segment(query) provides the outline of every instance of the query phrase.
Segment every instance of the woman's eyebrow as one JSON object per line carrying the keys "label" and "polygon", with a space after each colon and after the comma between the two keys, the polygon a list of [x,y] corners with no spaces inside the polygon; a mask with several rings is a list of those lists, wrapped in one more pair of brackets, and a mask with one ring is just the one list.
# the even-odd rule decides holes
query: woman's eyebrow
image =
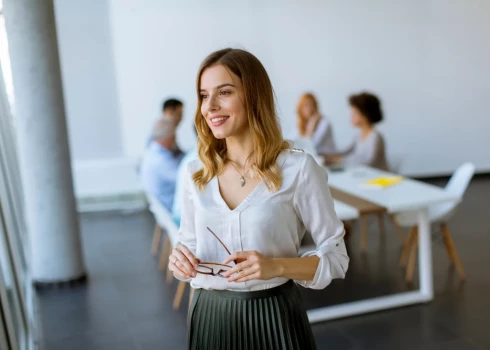
{"label": "woman's eyebrow", "polygon": [[[230,83],[223,83],[225,84],[221,84],[215,87],[215,89],[219,89],[227,86],[233,87],[237,87],[236,86]],[[200,89],[201,93],[202,92],[206,91],[206,89]]]}

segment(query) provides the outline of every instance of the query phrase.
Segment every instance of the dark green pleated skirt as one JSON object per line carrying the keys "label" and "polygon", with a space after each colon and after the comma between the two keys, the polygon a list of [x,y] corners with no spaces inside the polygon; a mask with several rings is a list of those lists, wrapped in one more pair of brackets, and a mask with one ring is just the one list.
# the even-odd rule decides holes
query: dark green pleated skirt
{"label": "dark green pleated skirt", "polygon": [[261,349],[286,350],[305,350],[316,349],[314,338],[311,329],[297,286],[292,280],[280,286],[262,291],[246,292],[237,292],[229,291],[196,289],[189,312],[188,349],[197,350],[257,350]]}

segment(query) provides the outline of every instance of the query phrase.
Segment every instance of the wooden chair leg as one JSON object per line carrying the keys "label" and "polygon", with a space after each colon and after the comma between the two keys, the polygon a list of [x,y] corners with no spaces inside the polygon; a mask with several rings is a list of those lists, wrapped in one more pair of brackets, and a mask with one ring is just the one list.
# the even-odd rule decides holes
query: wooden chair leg
{"label": "wooden chair leg", "polygon": [[363,214],[360,218],[360,228],[361,229],[360,236],[361,234],[360,241],[360,246],[361,252],[366,252],[367,250],[367,245],[368,225],[368,216]]}
{"label": "wooden chair leg", "polygon": [[179,282],[176,293],[174,298],[173,307],[177,311],[179,307],[185,290],[185,287],[187,283],[182,281],[179,281]]}
{"label": "wooden chair leg", "polygon": [[392,223],[399,238],[402,243],[405,242],[406,238],[402,228],[399,226],[394,217],[394,214],[390,214],[389,216],[391,223]]}
{"label": "wooden chair leg", "polygon": [[452,254],[450,244],[448,239],[448,235],[446,235],[445,230],[446,229],[445,224],[441,224],[440,227],[443,239],[446,249],[451,265],[452,264],[456,263],[455,262],[454,256]]}
{"label": "wooden chair leg", "polygon": [[384,217],[384,213],[378,213],[377,216],[378,223],[379,229],[381,234],[385,235],[385,226]]}
{"label": "wooden chair leg", "polygon": [[414,241],[412,245],[412,248],[410,252],[410,256],[409,258],[408,265],[406,273],[406,281],[408,282],[412,282],[414,270],[417,258],[418,240],[418,233],[417,230],[414,236]]}
{"label": "wooden chair leg", "polygon": [[171,284],[173,280],[173,272],[170,270],[168,265],[167,264],[166,279],[167,284]]}
{"label": "wooden chair leg", "polygon": [[409,254],[414,243],[415,236],[417,232],[417,226],[416,228],[415,226],[410,228],[408,236],[405,241],[404,244],[401,255],[399,263],[400,267],[405,267],[407,263]]}
{"label": "wooden chair leg", "polygon": [[159,267],[160,270],[164,270],[168,262],[168,259],[170,255],[171,245],[170,240],[168,236],[166,236],[163,248],[160,256]]}
{"label": "wooden chair leg", "polygon": [[157,223],[155,226],[152,243],[151,249],[151,253],[154,257],[157,254],[159,249],[161,240],[162,233],[162,229]]}
{"label": "wooden chair leg", "polygon": [[442,224],[441,225],[441,229],[444,239],[448,253],[450,261],[455,264],[457,270],[459,275],[462,280],[465,280],[465,273],[460,259],[449,231],[448,225],[444,223]]}

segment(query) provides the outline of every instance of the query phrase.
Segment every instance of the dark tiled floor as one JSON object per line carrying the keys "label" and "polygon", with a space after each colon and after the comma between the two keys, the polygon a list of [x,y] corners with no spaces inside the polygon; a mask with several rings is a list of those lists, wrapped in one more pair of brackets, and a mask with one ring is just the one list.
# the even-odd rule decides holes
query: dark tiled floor
{"label": "dark tiled floor", "polygon": [[[152,217],[147,213],[108,214],[82,215],[82,228],[84,251],[90,278],[88,285],[69,290],[47,291],[38,294],[42,337],[40,344],[44,350],[82,350],[114,349],[123,350],[184,349],[186,341],[186,296],[180,311],[174,312],[171,306],[176,284],[167,285],[163,274],[157,271],[157,261],[149,254],[153,225]],[[350,318],[314,324],[313,329],[319,349],[470,349],[490,349],[490,278],[489,267],[490,228],[488,224],[490,213],[490,178],[476,178],[469,189],[465,201],[450,226],[469,279],[462,285],[449,265],[443,245],[435,231],[433,241],[435,300],[430,304],[409,307]],[[386,223],[388,231],[385,236],[378,234],[374,220],[370,229],[369,253],[363,257],[358,250],[358,235],[355,231],[348,242],[351,259],[348,279],[336,281],[324,291],[302,290],[306,307],[321,306],[413,289],[417,286],[407,286],[403,279],[403,271],[398,268],[399,241],[390,224]],[[441,181],[432,182],[442,185]]]}

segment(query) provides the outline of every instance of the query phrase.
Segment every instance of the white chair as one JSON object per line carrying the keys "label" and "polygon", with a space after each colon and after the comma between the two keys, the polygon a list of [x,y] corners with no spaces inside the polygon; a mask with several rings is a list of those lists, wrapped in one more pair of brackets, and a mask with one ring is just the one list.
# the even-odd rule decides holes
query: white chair
{"label": "white chair", "polygon": [[[156,222],[151,251],[153,255],[157,255],[160,244],[163,230],[166,232],[166,237],[159,261],[159,269],[163,270],[167,267],[166,277],[167,279],[167,283],[171,283],[173,275],[171,271],[168,268],[168,260],[172,250],[176,245],[178,241],[178,228],[171,215],[166,208],[162,206],[158,200],[152,196],[147,194],[149,205],[149,209],[153,214]],[[185,289],[187,282],[179,281],[173,304],[174,309],[178,309],[180,305]],[[192,298],[192,289],[190,298]]]}
{"label": "white chair", "polygon": [[[461,279],[464,280],[465,276],[464,270],[448,228],[447,222],[456,212],[459,201],[454,202],[439,204],[429,207],[428,213],[430,222],[440,224],[441,230],[445,244],[451,263],[455,265]],[[415,265],[418,240],[418,232],[416,226],[418,221],[416,213],[410,212],[396,214],[394,218],[401,227],[410,227],[409,234],[405,242],[400,260],[400,266],[406,266],[408,261],[408,265],[406,273],[406,280],[411,282]],[[464,163],[456,169],[446,186],[445,190],[462,198],[473,176],[476,167],[471,163]]]}

